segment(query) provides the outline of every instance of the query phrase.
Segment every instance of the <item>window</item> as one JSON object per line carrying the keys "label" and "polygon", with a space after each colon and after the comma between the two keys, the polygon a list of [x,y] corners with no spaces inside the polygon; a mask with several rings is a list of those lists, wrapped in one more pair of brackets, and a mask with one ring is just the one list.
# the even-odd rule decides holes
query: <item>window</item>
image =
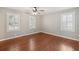
{"label": "window", "polygon": [[19,15],[14,14],[10,13],[8,13],[7,16],[7,30],[8,32],[13,31],[21,30],[20,29],[20,22]]}
{"label": "window", "polygon": [[34,16],[30,16],[29,23],[29,28],[32,29],[36,29],[36,17]]}
{"label": "window", "polygon": [[75,21],[75,17],[74,13],[66,13],[68,14],[63,14],[61,17],[61,30],[63,31],[67,31],[74,32],[75,30],[75,23],[74,19]]}

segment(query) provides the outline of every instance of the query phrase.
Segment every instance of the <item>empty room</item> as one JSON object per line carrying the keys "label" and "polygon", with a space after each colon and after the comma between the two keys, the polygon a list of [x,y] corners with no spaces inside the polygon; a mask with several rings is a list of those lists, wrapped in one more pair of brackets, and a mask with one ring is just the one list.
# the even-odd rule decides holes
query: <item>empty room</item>
{"label": "empty room", "polygon": [[0,51],[79,51],[79,8],[77,7],[0,7]]}

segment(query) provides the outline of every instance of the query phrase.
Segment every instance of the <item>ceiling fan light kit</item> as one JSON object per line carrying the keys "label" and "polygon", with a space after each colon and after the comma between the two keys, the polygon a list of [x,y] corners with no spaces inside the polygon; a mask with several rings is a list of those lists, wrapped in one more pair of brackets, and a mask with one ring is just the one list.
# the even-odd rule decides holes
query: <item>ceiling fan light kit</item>
{"label": "ceiling fan light kit", "polygon": [[33,15],[38,15],[38,11],[37,7],[33,7],[32,11],[33,9]]}

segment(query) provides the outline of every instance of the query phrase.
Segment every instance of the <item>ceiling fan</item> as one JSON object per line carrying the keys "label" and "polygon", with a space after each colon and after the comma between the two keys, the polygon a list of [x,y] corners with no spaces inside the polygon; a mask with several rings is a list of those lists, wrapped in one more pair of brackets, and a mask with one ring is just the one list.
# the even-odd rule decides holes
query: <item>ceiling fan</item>
{"label": "ceiling fan", "polygon": [[43,12],[46,10],[40,10],[39,7],[33,7],[32,11],[33,13],[33,15],[40,15],[42,11]]}
{"label": "ceiling fan", "polygon": [[46,11],[44,10],[39,7],[31,7],[30,10],[25,10],[30,12],[24,12],[27,14],[36,15],[40,15]]}

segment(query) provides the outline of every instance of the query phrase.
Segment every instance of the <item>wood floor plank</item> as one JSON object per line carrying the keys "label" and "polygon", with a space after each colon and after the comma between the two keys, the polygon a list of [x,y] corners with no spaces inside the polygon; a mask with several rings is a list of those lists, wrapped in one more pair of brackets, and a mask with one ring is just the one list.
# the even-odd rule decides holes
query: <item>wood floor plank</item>
{"label": "wood floor plank", "polygon": [[79,51],[79,41],[72,40],[60,37],[54,36],[55,35],[51,35],[44,33],[39,33],[35,34],[24,36],[17,38],[12,39],[10,40],[0,41],[0,51]]}

